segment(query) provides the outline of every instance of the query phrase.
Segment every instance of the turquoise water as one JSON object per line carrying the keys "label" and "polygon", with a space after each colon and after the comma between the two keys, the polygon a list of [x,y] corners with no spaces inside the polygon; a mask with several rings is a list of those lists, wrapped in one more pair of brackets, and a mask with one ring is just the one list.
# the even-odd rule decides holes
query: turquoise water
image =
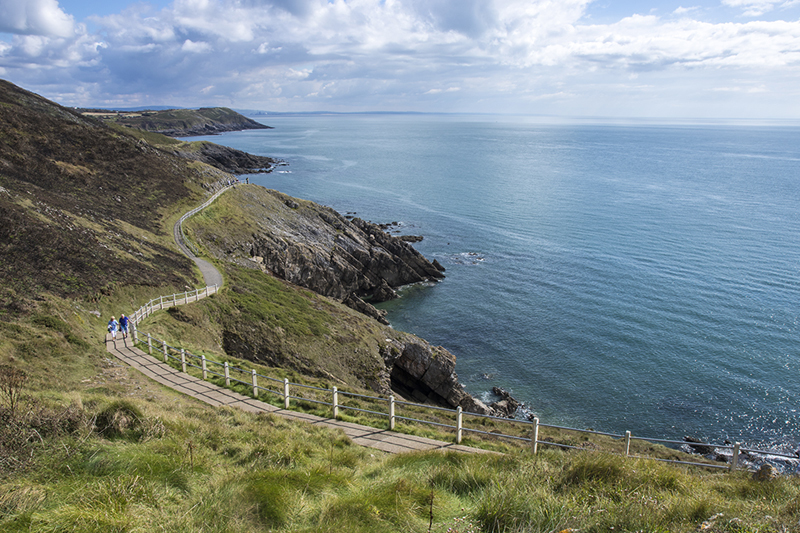
{"label": "turquoise water", "polygon": [[445,346],[458,357],[457,372],[470,393],[487,398],[492,386],[507,388],[544,422],[659,438],[682,438],[685,434],[718,442],[727,439],[794,450],[799,437],[800,357],[800,129],[791,127],[546,125],[504,117],[359,115],[355,116],[283,116],[264,119],[275,130],[233,133],[208,139],[255,153],[282,158],[290,164],[276,174],[251,176],[251,181],[376,222],[400,222],[400,233],[424,235],[416,249],[445,265],[447,278],[439,284],[407,288],[400,299],[383,305],[393,326]]}

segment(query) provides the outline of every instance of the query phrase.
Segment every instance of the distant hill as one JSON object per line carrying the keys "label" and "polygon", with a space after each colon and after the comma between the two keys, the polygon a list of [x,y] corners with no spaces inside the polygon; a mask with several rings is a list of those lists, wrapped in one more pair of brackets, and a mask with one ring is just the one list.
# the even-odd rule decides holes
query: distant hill
{"label": "distant hill", "polygon": [[217,134],[225,132],[258,129],[271,129],[270,127],[248,118],[228,108],[219,107],[215,108],[185,109],[150,110],[131,112],[122,112],[93,109],[80,109],[81,114],[113,122],[117,124],[174,137],[178,137]]}

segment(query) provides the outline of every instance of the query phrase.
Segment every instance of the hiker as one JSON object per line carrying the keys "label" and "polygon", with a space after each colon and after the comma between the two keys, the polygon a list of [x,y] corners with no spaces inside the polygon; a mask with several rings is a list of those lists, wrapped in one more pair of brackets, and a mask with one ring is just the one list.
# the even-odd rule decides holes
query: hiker
{"label": "hiker", "polygon": [[113,340],[115,341],[118,328],[119,328],[119,324],[113,315],[108,323],[108,330],[111,334]]}
{"label": "hiker", "polygon": [[119,329],[122,333],[123,339],[127,338],[128,330],[128,321],[129,321],[128,317],[123,314],[121,314],[119,321]]}

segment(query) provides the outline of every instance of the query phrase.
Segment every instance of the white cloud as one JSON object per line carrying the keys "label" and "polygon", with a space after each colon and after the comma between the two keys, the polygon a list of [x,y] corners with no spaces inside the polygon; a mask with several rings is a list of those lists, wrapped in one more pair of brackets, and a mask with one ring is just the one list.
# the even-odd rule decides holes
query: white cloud
{"label": "white cloud", "polygon": [[[92,19],[99,35],[87,35],[84,27],[73,25],[71,35],[17,33],[10,45],[0,46],[0,65],[14,80],[37,83],[60,68],[65,82],[79,85],[83,89],[59,92],[91,101],[66,103],[77,105],[124,98],[147,99],[150,104],[210,105],[215,103],[252,108],[295,109],[381,109],[479,111],[526,109],[535,113],[537,102],[590,109],[604,101],[618,100],[648,108],[661,98],[683,99],[702,93],[721,94],[718,87],[748,87],[737,80],[757,77],[774,98],[778,84],[786,101],[795,101],[793,85],[800,62],[800,20],[710,23],[694,19],[697,7],[679,7],[664,19],[654,15],[632,15],[607,24],[588,24],[584,18],[589,0],[177,0],[158,12],[135,5],[120,14]],[[782,8],[787,2],[766,0],[724,0],[731,8]],[[733,97],[758,97],[754,91],[727,91]],[[55,1],[28,0],[28,5],[57,7]]]}
{"label": "white cloud", "polygon": [[193,53],[202,53],[210,51],[212,48],[210,44],[205,42],[195,42],[189,39],[186,39],[181,47],[182,51]]}
{"label": "white cloud", "polygon": [[24,35],[33,35],[59,37],[70,37],[76,31],[73,17],[63,12],[60,8],[56,0],[0,0],[0,32]]}
{"label": "white cloud", "polygon": [[797,4],[799,0],[722,0],[722,4],[729,6],[743,9],[743,15],[749,17],[757,17],[769,12],[776,8],[787,8]]}

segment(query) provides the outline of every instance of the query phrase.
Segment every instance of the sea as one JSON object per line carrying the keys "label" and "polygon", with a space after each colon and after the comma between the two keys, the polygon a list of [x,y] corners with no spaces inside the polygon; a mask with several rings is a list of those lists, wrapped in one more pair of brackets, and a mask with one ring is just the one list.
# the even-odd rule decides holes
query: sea
{"label": "sea", "polygon": [[400,299],[381,304],[394,328],[411,332],[455,354],[458,377],[472,395],[492,402],[492,387],[504,388],[524,404],[523,414],[539,416],[541,423],[661,439],[698,438],[707,442],[740,441],[746,446],[793,453],[800,438],[800,128],[795,125],[562,122],[511,116],[384,114],[322,115],[254,116],[275,129],[234,132],[204,139],[287,162],[272,173],[247,176],[252,182],[377,223],[395,223],[391,232],[424,237],[415,247],[430,260],[437,259],[446,269],[444,281],[403,287]]}

